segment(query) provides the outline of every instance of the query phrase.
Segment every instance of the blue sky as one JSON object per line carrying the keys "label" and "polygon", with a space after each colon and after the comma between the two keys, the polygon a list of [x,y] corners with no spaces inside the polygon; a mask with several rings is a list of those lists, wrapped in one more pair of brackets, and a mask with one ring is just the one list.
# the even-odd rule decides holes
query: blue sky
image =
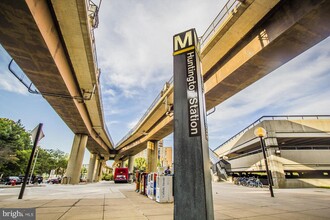
{"label": "blue sky", "polygon": [[[173,69],[172,42],[173,35],[191,28],[196,28],[198,35],[202,35],[225,3],[218,0],[200,1],[196,0],[170,1],[148,1],[148,4],[133,0],[127,1],[114,0],[116,1],[103,1],[100,10],[100,25],[95,31],[99,66],[101,70],[101,82],[103,97],[103,104],[105,120],[115,144],[135,125],[158,94],[167,80],[172,76]],[[330,37],[229,99],[217,107],[215,113],[208,116],[209,134],[209,144],[212,150],[263,115],[272,115],[329,114],[330,104]],[[10,58],[0,46],[0,116],[16,120],[21,119],[27,130],[31,130],[40,122],[44,123],[45,138],[39,144],[45,148],[56,148],[69,153],[72,145],[74,135],[49,105],[41,96],[29,94],[26,90],[11,74],[7,69]],[[165,146],[172,146],[173,138],[170,136],[165,139]],[[85,153],[84,163],[88,163],[89,154]]]}

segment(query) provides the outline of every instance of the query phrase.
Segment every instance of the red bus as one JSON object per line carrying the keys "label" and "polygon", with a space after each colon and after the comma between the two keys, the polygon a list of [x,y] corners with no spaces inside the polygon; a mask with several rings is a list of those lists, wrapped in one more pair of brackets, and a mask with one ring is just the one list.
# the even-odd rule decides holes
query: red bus
{"label": "red bus", "polygon": [[129,172],[128,168],[115,168],[114,177],[114,182],[117,183],[121,182],[128,183],[129,177]]}

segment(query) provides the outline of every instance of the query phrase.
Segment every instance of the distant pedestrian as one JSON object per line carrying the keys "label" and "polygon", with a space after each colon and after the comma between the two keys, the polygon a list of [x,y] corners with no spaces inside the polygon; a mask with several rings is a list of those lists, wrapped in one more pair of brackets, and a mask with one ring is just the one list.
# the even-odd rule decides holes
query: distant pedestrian
{"label": "distant pedestrian", "polygon": [[169,165],[165,171],[165,175],[170,175],[171,173],[171,172]]}

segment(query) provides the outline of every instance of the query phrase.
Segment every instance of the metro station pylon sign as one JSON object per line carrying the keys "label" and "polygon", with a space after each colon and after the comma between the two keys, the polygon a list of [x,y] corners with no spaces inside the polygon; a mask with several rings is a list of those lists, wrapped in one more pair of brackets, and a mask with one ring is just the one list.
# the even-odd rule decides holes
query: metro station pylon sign
{"label": "metro station pylon sign", "polygon": [[174,75],[174,219],[179,220],[184,219],[209,220],[214,219],[211,178],[209,164],[209,154],[205,104],[204,87],[199,56],[199,43],[195,29],[191,29],[173,36]]}

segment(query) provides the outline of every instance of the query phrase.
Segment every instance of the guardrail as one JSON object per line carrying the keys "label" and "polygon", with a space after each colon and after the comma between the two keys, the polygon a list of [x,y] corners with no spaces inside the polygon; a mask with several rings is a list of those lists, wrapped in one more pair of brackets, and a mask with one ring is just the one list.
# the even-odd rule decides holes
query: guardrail
{"label": "guardrail", "polygon": [[264,121],[271,120],[295,120],[304,119],[302,120],[309,119],[326,119],[326,118],[330,119],[330,115],[286,115],[282,116],[263,116],[245,128],[235,135],[230,138],[219,146],[212,151],[214,151],[220,148],[242,134]]}
{"label": "guardrail", "polygon": [[236,7],[237,7],[242,3],[238,0],[228,0],[228,1],[216,17],[211,24],[200,38],[200,41],[201,49],[204,45],[209,39],[215,33],[217,28],[221,25],[226,18],[234,12]]}

